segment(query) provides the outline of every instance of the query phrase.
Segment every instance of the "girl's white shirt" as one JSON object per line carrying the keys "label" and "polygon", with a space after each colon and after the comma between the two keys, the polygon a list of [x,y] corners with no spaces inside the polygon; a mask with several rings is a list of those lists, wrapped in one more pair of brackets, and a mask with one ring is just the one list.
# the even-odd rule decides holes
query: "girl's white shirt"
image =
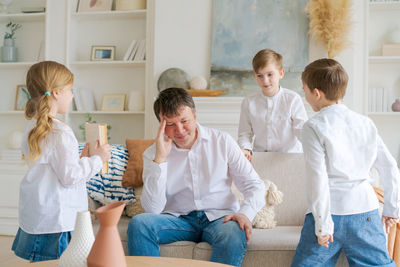
{"label": "girl's white shirt", "polygon": [[[39,158],[30,166],[28,171],[20,184],[19,207],[19,225],[22,230],[31,234],[37,234],[54,233],[70,231],[74,229],[75,220],[77,212],[88,209],[88,204],[86,186],[86,181],[99,172],[103,164],[100,156],[84,157],[80,158],[78,142],[71,128],[63,122],[57,119],[53,119],[52,129],[41,145],[42,152]],[[27,143],[29,131],[36,125],[36,120],[31,120],[29,123],[25,132],[22,144],[22,151],[24,155],[28,155],[29,151],[29,147]]]}

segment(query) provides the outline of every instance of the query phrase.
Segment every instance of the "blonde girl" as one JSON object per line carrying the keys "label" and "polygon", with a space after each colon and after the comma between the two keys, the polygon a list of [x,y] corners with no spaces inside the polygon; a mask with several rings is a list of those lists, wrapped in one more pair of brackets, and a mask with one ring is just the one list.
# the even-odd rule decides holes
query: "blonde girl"
{"label": "blonde girl", "polygon": [[44,61],[33,65],[28,71],[26,81],[31,98],[26,104],[25,115],[29,122],[24,135],[22,150],[29,166],[29,170],[23,179],[20,186],[19,209],[19,228],[13,244],[12,249],[17,256],[32,261],[40,261],[58,259],[69,243],[73,229],[77,212],[88,209],[86,186],[86,181],[100,171],[102,166],[110,157],[110,145],[98,146],[90,153],[94,156],[88,157],[88,145],[79,157],[78,143],[71,128],[61,120],[57,119],[56,115],[67,113],[73,98],[72,89],[74,78],[73,74],[63,65],[52,61]]}

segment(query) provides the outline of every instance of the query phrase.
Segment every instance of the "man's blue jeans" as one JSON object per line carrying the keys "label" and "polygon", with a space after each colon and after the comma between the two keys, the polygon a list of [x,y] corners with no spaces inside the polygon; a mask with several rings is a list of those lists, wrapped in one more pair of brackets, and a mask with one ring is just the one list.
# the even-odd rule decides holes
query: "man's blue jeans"
{"label": "man's blue jeans", "polygon": [[203,211],[194,211],[186,215],[178,217],[168,214],[156,214],[146,213],[140,214],[132,218],[127,229],[129,255],[136,256],[160,256],[160,251],[159,244],[165,244],[177,241],[189,241],[198,242],[203,241],[207,242],[211,245],[213,250],[210,261],[238,266],[241,266],[247,247],[247,240],[244,232],[234,220],[223,224],[224,217],[218,219],[210,222]]}

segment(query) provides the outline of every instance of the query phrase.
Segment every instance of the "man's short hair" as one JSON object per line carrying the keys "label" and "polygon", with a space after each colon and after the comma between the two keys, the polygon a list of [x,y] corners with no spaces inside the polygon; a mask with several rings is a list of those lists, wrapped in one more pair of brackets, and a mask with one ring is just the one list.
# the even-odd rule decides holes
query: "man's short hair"
{"label": "man's short hair", "polygon": [[154,103],[153,109],[158,120],[160,121],[160,114],[164,115],[167,117],[173,117],[179,115],[179,109],[184,106],[191,108],[193,113],[195,112],[195,105],[192,97],[185,89],[179,88],[169,88],[160,92],[157,98]]}
{"label": "man's short hair", "polygon": [[348,76],[346,72],[340,63],[333,59],[323,58],[315,61],[306,66],[302,74],[302,81],[306,84],[308,88],[312,91],[316,88],[323,92],[324,92],[326,99],[329,100],[334,101],[342,99],[345,95],[348,82]]}
{"label": "man's short hair", "polygon": [[259,71],[259,70],[264,68],[268,65],[271,64],[275,64],[278,69],[282,71],[283,65],[282,67],[283,56],[273,50],[269,49],[263,49],[258,52],[254,57],[252,63],[254,73],[255,72]]}

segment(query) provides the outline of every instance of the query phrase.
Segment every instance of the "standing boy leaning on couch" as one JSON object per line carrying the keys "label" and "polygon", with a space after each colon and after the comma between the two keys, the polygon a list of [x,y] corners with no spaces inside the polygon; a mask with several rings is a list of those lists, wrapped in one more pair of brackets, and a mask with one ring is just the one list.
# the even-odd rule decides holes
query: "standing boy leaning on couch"
{"label": "standing boy leaning on couch", "polygon": [[389,257],[386,247],[386,240],[378,210],[378,201],[373,188],[369,180],[369,172],[372,167],[376,168],[384,182],[385,198],[382,219],[382,223],[388,228],[399,220],[399,185],[400,177],[396,162],[381,139],[373,122],[368,118],[349,110],[342,102],[347,87],[348,77],[344,69],[337,61],[330,59],[319,59],[309,64],[301,75],[306,99],[315,111],[320,112],[304,124],[302,132],[302,141],[306,166],[308,194],[308,210],[292,266],[334,266],[342,249],[345,254],[351,266],[395,266],[394,262]]}
{"label": "standing boy leaning on couch", "polygon": [[[132,218],[127,229],[129,254],[139,256],[160,256],[159,244],[163,244],[185,240],[197,242],[204,241],[208,242],[212,247],[211,261],[240,266],[244,257],[252,232],[252,221],[256,214],[265,204],[265,185],[250,163],[245,157],[237,144],[229,134],[213,129],[204,127],[197,123],[195,106],[192,98],[185,89],[169,88],[161,92],[154,104],[155,114],[160,122],[159,132],[155,143],[144,152],[143,187],[141,202],[144,209],[147,213],[140,214]],[[233,181],[244,197],[241,207],[230,189]]]}

